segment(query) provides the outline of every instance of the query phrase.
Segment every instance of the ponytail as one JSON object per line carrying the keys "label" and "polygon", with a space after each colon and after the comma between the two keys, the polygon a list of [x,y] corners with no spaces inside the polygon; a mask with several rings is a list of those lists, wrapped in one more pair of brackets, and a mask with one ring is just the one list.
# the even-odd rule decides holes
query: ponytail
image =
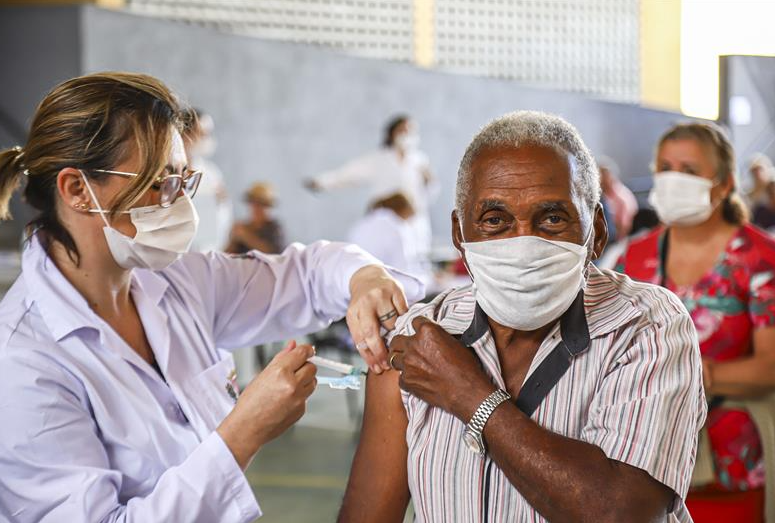
{"label": "ponytail", "polygon": [[19,146],[0,152],[0,220],[7,220],[11,218],[9,206],[13,193],[19,185],[20,181],[20,176],[23,170],[23,164],[22,162],[24,154]]}
{"label": "ponytail", "polygon": [[736,191],[732,191],[722,202],[722,216],[727,223],[734,225],[742,225],[748,222],[750,218],[748,209],[742,199]]}

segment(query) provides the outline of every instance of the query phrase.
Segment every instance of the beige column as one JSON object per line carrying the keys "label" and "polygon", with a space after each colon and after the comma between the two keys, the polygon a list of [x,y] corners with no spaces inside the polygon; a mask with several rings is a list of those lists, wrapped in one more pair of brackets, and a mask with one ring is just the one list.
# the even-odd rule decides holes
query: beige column
{"label": "beige column", "polygon": [[413,27],[414,60],[415,64],[421,67],[432,67],[435,63],[435,45],[434,16],[435,0],[414,0]]}
{"label": "beige column", "polygon": [[640,0],[640,45],[641,67],[641,103],[646,106],[676,111],[680,110],[680,54],[681,0]]}

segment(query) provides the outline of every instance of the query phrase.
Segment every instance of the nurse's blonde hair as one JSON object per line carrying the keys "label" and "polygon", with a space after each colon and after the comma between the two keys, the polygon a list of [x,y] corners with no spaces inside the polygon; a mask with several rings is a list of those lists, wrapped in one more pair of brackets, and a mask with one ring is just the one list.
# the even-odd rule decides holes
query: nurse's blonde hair
{"label": "nurse's blonde hair", "polygon": [[41,101],[33,117],[26,145],[0,151],[0,219],[10,219],[9,202],[14,191],[24,179],[24,199],[40,213],[28,226],[28,232],[39,230],[45,233],[47,244],[53,240],[63,244],[71,258],[77,263],[79,255],[71,235],[61,222],[57,213],[59,202],[57,183],[58,172],[67,167],[80,169],[91,179],[98,181],[106,175],[94,171],[98,169],[111,169],[136,152],[142,163],[137,176],[129,180],[127,187],[111,202],[102,203],[115,214],[134,205],[151,186],[165,168],[172,140],[173,127],[182,130],[186,125],[181,106],[175,96],[161,81],[148,75],[119,72],[103,72],[74,78],[59,84]]}

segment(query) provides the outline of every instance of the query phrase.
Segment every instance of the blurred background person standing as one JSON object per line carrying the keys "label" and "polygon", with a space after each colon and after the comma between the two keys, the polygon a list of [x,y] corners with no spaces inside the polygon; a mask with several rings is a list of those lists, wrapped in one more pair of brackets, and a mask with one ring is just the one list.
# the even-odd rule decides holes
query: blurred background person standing
{"label": "blurred background person standing", "polygon": [[763,204],[767,204],[769,199],[768,190],[768,185],[775,180],[775,169],[769,157],[762,153],[755,153],[750,159],[748,163],[748,170],[750,189],[744,194],[749,208],[754,209],[758,206]]}
{"label": "blurred background person standing", "polygon": [[272,210],[276,204],[276,200],[272,186],[264,182],[257,182],[245,193],[245,201],[248,205],[250,210],[249,220],[235,223],[231,231],[228,245],[225,251],[234,254],[242,254],[251,250],[257,250],[269,254],[276,254],[281,252],[286,244],[283,230],[279,222],[272,217]]}
{"label": "blurred background person standing", "polygon": [[632,227],[633,219],[638,210],[638,203],[633,193],[620,179],[618,166],[614,160],[606,156],[601,156],[597,158],[600,175],[600,182],[603,195],[603,203],[611,215],[615,229],[612,239],[617,240],[627,237]]}
{"label": "blurred background person standing", "polygon": [[767,183],[763,197],[760,200],[752,209],[752,220],[754,224],[771,234],[775,233],[775,180]]}
{"label": "blurred background person standing", "polygon": [[373,203],[397,193],[404,194],[414,210],[414,215],[410,218],[409,223],[415,231],[420,256],[427,259],[429,254],[432,236],[429,211],[429,206],[436,195],[438,188],[430,168],[428,156],[419,149],[420,139],[417,124],[408,115],[397,115],[386,124],[381,148],[354,159],[340,167],[320,174],[306,181],[304,186],[313,191],[329,191],[341,188],[362,185],[370,186],[369,201]]}
{"label": "blurred background person standing", "polygon": [[212,116],[199,109],[189,109],[187,117],[192,123],[183,135],[184,143],[189,163],[189,168],[202,171],[203,175],[197,194],[198,198],[194,203],[200,218],[199,228],[191,248],[192,251],[206,252],[220,250],[225,247],[233,221],[233,206],[225,185],[222,172],[212,159],[217,147],[217,142],[214,136],[214,121]]}
{"label": "blurred background person standing", "polygon": [[415,212],[408,198],[403,193],[396,193],[373,203],[365,216],[355,223],[348,235],[348,241],[359,246],[386,264],[421,279],[427,286],[432,278],[429,262],[421,257],[420,250],[414,228],[409,224]]}

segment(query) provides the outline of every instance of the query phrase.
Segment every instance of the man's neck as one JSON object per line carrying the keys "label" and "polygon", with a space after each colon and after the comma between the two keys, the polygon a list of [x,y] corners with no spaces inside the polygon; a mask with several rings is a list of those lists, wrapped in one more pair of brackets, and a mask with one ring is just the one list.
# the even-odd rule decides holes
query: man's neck
{"label": "man's neck", "polygon": [[503,349],[511,345],[518,340],[521,342],[531,346],[537,346],[541,344],[548,334],[552,327],[553,323],[533,331],[522,331],[501,325],[490,318],[487,319],[492,333],[496,348]]}

